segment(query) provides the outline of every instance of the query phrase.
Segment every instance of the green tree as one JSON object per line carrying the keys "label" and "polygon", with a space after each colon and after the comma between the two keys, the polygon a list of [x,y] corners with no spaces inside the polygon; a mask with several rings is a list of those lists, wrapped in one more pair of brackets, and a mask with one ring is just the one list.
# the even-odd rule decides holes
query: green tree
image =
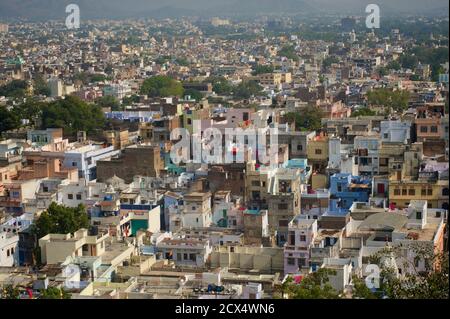
{"label": "green tree", "polygon": [[12,111],[16,114],[19,119],[24,119],[29,120],[29,121],[31,125],[35,125],[37,120],[40,118],[42,111],[46,104],[45,102],[41,102],[36,99],[32,98],[28,98],[25,102],[18,105],[14,107]]}
{"label": "green tree", "polygon": [[40,299],[69,299],[71,298],[71,294],[67,292],[63,289],[55,287],[48,287],[47,289],[43,289],[40,291],[41,295],[40,294]]}
{"label": "green tree", "polygon": [[296,53],[294,46],[285,46],[280,50],[278,52],[278,56],[283,57],[287,57],[285,58],[291,59],[295,61],[299,61],[299,58],[297,54]]}
{"label": "green tree", "polygon": [[198,102],[198,101],[202,100],[203,96],[201,92],[197,90],[193,89],[188,89],[184,91],[184,96],[189,96],[194,99]]}
{"label": "green tree", "polygon": [[49,96],[51,95],[51,91],[49,86],[48,85],[47,81],[41,76],[43,75],[37,74],[34,81],[34,93],[40,95]]}
{"label": "green tree", "polygon": [[234,95],[236,98],[243,99],[247,99],[251,97],[252,96],[258,95],[262,90],[263,88],[255,81],[252,80],[248,81],[244,81],[237,86],[234,90]]}
{"label": "green tree", "polygon": [[[405,247],[387,247],[372,256],[371,263],[377,264],[380,268],[380,288],[375,292],[370,293],[361,285],[355,286],[353,294],[355,298],[364,298],[369,299],[385,297],[391,299],[449,299],[449,283],[448,279],[449,271],[449,265],[448,252],[439,253],[435,253],[434,248],[418,242],[414,242]],[[383,262],[387,259],[396,259],[397,265],[405,270],[401,276],[397,276],[397,270],[391,263]],[[425,266],[425,271],[420,271],[415,264],[417,259],[423,262]],[[415,257],[414,259],[404,258],[403,249],[407,249]]]}
{"label": "green tree", "polygon": [[353,286],[352,293],[352,298],[355,299],[378,299],[382,296],[381,295],[380,293],[375,292],[368,288],[364,280],[356,276],[353,276],[352,279]]}
{"label": "green tree", "polygon": [[290,123],[295,123],[296,130],[305,131],[315,131],[321,129],[322,125],[321,120],[323,116],[323,112],[318,108],[309,104],[307,107],[301,110],[301,112],[292,112],[286,114],[286,120]]}
{"label": "green tree", "polygon": [[53,202],[46,211],[43,212],[31,227],[33,233],[36,234],[38,239],[43,237],[50,233],[61,234],[73,233],[82,228],[89,228],[89,219],[87,214],[83,205],[73,208],[57,204]]}
{"label": "green tree", "polygon": [[28,89],[28,85],[26,81],[18,80],[14,80],[2,86],[0,86],[0,96],[3,96],[13,98],[23,98],[26,94],[26,90]]}
{"label": "green tree", "polygon": [[357,109],[356,111],[352,112],[351,117],[368,116],[373,116],[377,113],[369,108],[365,107],[363,108]]}
{"label": "green tree", "polygon": [[233,90],[233,86],[223,77],[211,77],[207,80],[212,83],[213,87],[213,91],[217,94],[222,95],[229,95],[231,94]]}
{"label": "green tree", "polygon": [[95,101],[97,105],[103,108],[107,108],[110,107],[112,111],[117,111],[121,110],[121,106],[120,102],[116,97],[112,96],[104,96],[99,98]]}
{"label": "green tree", "polygon": [[368,92],[367,95],[369,105],[376,106],[381,106],[386,107],[390,109],[391,107],[395,111],[403,111],[407,109],[410,95],[408,91],[402,90],[394,91],[390,89],[384,88],[379,88],[381,89],[376,89]]}
{"label": "green tree", "polygon": [[4,286],[1,291],[1,297],[0,299],[19,299],[20,293],[19,289],[18,288],[13,286],[14,285],[6,285],[8,286]]}
{"label": "green tree", "polygon": [[105,118],[104,114],[99,106],[94,104],[89,104],[74,96],[67,96],[65,99],[45,104],[42,109],[42,122],[41,129],[52,128],[63,128],[65,136],[75,136],[78,131],[85,131],[89,133],[104,126],[105,122]]}
{"label": "green tree", "polygon": [[126,106],[135,103],[139,103],[140,99],[141,98],[137,95],[135,94],[129,97],[124,97],[122,100],[122,104]]}
{"label": "green tree", "polygon": [[323,67],[326,68],[330,67],[333,63],[338,63],[339,61],[339,59],[333,56],[332,56],[325,58],[322,63],[323,63]]}
{"label": "green tree", "polygon": [[4,106],[0,106],[0,133],[6,132],[6,131],[15,129],[19,128],[21,124],[20,117],[14,112],[10,111]]}
{"label": "green tree", "polygon": [[264,74],[267,73],[271,73],[275,70],[274,69],[272,65],[256,65],[252,73],[254,75]]}
{"label": "green tree", "polygon": [[340,294],[330,285],[329,280],[329,276],[335,275],[337,273],[335,271],[325,268],[320,268],[319,270],[310,274],[303,278],[299,284],[293,282],[292,278],[288,278],[283,284],[281,290],[282,294],[286,296],[287,295],[288,299],[340,299]]}
{"label": "green tree", "polygon": [[183,87],[181,83],[167,76],[155,76],[145,80],[141,87],[141,94],[145,94],[152,97],[166,97],[175,96],[179,97],[183,96],[184,91]]}
{"label": "green tree", "polygon": [[394,60],[396,61],[392,61],[387,64],[386,68],[390,70],[399,70],[401,69],[401,65],[398,61]]}

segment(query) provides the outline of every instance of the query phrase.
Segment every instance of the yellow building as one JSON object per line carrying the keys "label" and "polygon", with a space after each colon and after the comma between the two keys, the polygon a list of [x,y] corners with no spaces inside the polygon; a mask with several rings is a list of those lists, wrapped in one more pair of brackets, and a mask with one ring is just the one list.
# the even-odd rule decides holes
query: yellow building
{"label": "yellow building", "polygon": [[313,171],[321,172],[327,167],[329,158],[329,142],[327,136],[317,136],[310,141],[307,146],[307,155],[308,163],[313,167]]}
{"label": "yellow building", "polygon": [[[438,181],[435,183],[431,183],[425,180],[421,181],[408,180],[392,181],[389,182],[389,195],[390,203],[394,205],[398,208],[406,208],[412,200],[428,200],[428,208],[442,208],[442,206],[445,202],[442,197],[445,187],[448,191],[448,184],[443,181]],[[448,196],[446,199],[448,204]]]}

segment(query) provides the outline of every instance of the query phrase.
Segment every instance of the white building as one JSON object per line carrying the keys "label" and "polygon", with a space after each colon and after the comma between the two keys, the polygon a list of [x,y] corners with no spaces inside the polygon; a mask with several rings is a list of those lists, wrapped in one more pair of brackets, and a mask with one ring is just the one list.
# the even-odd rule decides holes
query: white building
{"label": "white building", "polygon": [[380,124],[381,142],[398,142],[402,143],[407,144],[410,139],[410,134],[411,124],[410,122],[394,121],[382,121]]}
{"label": "white building", "polygon": [[19,238],[18,234],[10,232],[4,232],[0,230],[0,267],[12,267],[18,264],[19,256],[19,250],[18,246]]}

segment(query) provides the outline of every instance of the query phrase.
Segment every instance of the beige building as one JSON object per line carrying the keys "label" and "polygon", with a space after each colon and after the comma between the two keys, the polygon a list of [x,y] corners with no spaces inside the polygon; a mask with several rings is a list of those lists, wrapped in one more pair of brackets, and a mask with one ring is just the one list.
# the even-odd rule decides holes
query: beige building
{"label": "beige building", "polygon": [[39,239],[39,246],[41,250],[41,262],[45,264],[55,264],[64,262],[68,256],[76,257],[79,256],[101,256],[105,251],[106,241],[109,236],[108,233],[104,235],[100,234],[96,236],[88,236],[88,231],[85,229],[81,229],[73,234],[49,234]]}
{"label": "beige building", "polygon": [[222,268],[226,267],[230,269],[235,269],[241,272],[253,271],[255,273],[264,273],[269,274],[283,271],[283,248],[273,247],[260,247],[238,246],[219,246],[214,248],[211,254],[211,267],[214,268],[220,267]]}

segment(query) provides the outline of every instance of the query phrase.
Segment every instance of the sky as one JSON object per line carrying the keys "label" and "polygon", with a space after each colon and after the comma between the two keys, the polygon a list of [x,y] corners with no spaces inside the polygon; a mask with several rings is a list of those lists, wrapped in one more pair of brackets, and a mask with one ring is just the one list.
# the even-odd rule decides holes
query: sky
{"label": "sky", "polygon": [[121,18],[149,16],[153,17],[180,16],[203,16],[207,17],[240,14],[245,15],[279,13],[287,12],[292,13],[298,12],[309,13],[334,13],[363,14],[366,4],[375,3],[379,5],[382,12],[398,14],[402,13],[413,14],[422,13],[427,14],[441,14],[448,11],[449,0],[308,0],[0,0],[0,18],[11,18],[24,17],[30,19],[53,19],[64,18],[66,5],[72,3],[79,5],[83,16],[90,18]]}

